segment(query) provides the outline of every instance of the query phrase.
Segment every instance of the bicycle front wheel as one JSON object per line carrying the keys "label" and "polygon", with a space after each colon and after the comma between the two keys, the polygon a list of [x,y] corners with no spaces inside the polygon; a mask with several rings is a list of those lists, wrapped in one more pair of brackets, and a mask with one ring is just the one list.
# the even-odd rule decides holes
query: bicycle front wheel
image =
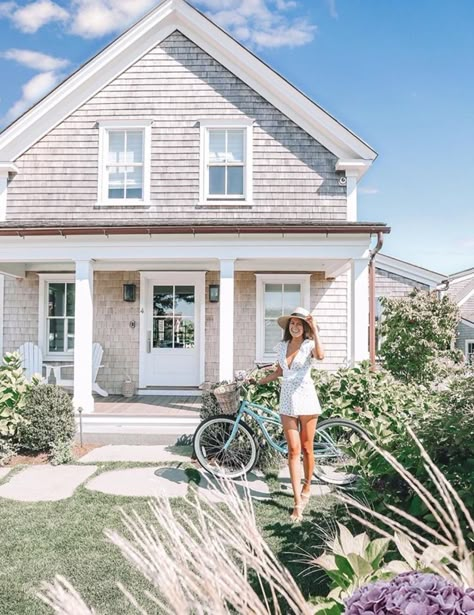
{"label": "bicycle front wheel", "polygon": [[227,445],[236,421],[232,415],[220,415],[215,417],[211,417],[202,422],[196,430],[193,441],[194,454],[202,467],[208,472],[217,477],[238,478],[251,471],[257,462],[258,454],[258,446],[253,432],[246,424],[240,421],[235,436],[231,443]]}
{"label": "bicycle front wheel", "polygon": [[360,427],[351,421],[336,418],[323,421],[317,426],[314,444],[315,464],[314,474],[317,478],[326,483],[342,486],[353,484],[361,477],[356,453],[367,446],[364,436],[368,434]]}

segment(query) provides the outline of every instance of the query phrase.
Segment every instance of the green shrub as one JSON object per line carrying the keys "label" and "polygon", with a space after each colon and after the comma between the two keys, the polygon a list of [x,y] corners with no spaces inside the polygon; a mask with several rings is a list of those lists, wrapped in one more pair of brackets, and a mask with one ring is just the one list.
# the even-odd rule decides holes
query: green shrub
{"label": "green shrub", "polygon": [[47,451],[51,449],[51,443],[70,441],[75,435],[75,424],[73,406],[70,396],[62,389],[54,385],[47,384],[34,386],[28,391],[22,415],[30,422],[26,425],[21,425],[18,430],[16,438],[21,449],[35,452],[40,451]]}
{"label": "green shrub", "polygon": [[8,437],[8,439],[0,437],[0,467],[6,465],[10,460],[17,452],[17,447]]}
{"label": "green shrub", "polygon": [[72,450],[72,441],[57,440],[58,441],[50,443],[50,450],[49,457],[51,465],[61,465],[70,463],[74,461],[74,456]]}
{"label": "green shrub", "polygon": [[22,410],[25,405],[25,397],[29,388],[29,384],[23,374],[20,355],[17,353],[7,353],[0,368],[0,437],[6,438],[10,438],[14,436],[20,424],[24,423],[25,419],[22,416]]}

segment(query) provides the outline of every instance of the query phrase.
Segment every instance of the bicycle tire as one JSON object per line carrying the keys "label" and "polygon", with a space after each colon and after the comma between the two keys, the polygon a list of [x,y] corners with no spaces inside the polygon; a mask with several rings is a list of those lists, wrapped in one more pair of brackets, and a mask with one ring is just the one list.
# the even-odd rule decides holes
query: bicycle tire
{"label": "bicycle tire", "polygon": [[[339,466],[347,466],[348,468],[354,465],[347,454],[344,455],[344,443],[348,449],[358,441],[364,441],[368,436],[367,432],[357,424],[350,420],[339,418],[332,418],[320,422],[317,427],[314,444],[315,462],[314,475],[320,480],[325,483],[340,486],[347,486],[355,483],[361,478],[359,473],[342,470],[339,472],[333,470],[339,460]],[[335,442],[334,436],[329,435],[330,430],[337,435],[337,429],[341,430],[346,429],[344,434],[345,442],[341,444],[340,442]]]}
{"label": "bicycle tire", "polygon": [[[193,439],[193,450],[196,458],[203,469],[214,476],[222,478],[240,478],[252,470],[258,461],[259,447],[253,430],[244,422],[240,421],[236,437],[232,443],[230,449],[223,454],[222,448],[225,438],[229,436],[236,420],[234,415],[220,415],[207,418],[198,426]],[[249,459],[243,464],[242,459],[235,458],[236,444],[242,443],[242,439],[248,443],[249,449]],[[219,425],[221,426],[221,434],[217,431],[213,434],[206,434],[213,426],[216,430]],[[216,442],[213,446],[210,438],[214,438]],[[207,443],[205,437],[209,438]],[[225,464],[229,465],[228,469]]]}

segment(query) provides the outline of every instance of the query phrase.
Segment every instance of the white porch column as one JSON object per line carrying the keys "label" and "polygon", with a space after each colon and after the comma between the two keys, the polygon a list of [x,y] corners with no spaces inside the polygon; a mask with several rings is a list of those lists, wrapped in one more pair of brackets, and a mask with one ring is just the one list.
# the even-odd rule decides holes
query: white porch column
{"label": "white porch column", "polygon": [[351,326],[352,340],[351,344],[352,364],[368,359],[369,355],[368,346],[369,304],[368,259],[353,259],[351,263]]}
{"label": "white porch column", "polygon": [[219,381],[225,380],[232,381],[234,377],[233,368],[234,338],[233,332],[234,328],[234,259],[220,259],[220,318],[219,341]]}
{"label": "white porch column", "polygon": [[81,407],[86,414],[94,411],[94,403],[92,393],[92,355],[93,333],[93,261],[89,260],[76,261],[75,288],[75,337],[74,360],[74,396],[73,401],[75,409]]}

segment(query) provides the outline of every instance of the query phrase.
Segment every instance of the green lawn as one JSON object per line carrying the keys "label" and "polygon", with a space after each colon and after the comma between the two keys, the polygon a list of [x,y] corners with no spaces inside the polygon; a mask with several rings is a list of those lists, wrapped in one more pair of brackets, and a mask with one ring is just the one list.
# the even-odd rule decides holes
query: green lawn
{"label": "green lawn", "polygon": [[[120,509],[127,511],[135,510],[146,518],[149,512],[146,498],[118,497],[92,492],[81,486],[72,498],[60,502],[44,503],[20,503],[0,499],[0,615],[41,615],[51,613],[34,595],[43,580],[52,580],[55,574],[60,574],[70,580],[89,605],[103,615],[127,614],[131,611],[128,603],[116,586],[116,582],[120,581],[139,597],[149,585],[123,558],[116,547],[108,543],[103,534],[105,528],[122,530]],[[325,592],[321,573],[303,574],[308,568],[302,561],[307,553],[315,554],[320,551],[321,537],[316,525],[327,527],[333,525],[334,509],[331,497],[313,498],[305,512],[305,521],[295,526],[288,521],[291,498],[287,493],[275,492],[272,501],[255,503],[257,520],[265,538],[291,572],[307,597]],[[151,464],[102,464],[98,472],[122,467],[138,467]],[[176,498],[172,503],[174,508],[185,511],[187,506],[184,499]],[[278,490],[278,481],[268,478],[273,491]],[[156,606],[149,609],[155,613]]]}

